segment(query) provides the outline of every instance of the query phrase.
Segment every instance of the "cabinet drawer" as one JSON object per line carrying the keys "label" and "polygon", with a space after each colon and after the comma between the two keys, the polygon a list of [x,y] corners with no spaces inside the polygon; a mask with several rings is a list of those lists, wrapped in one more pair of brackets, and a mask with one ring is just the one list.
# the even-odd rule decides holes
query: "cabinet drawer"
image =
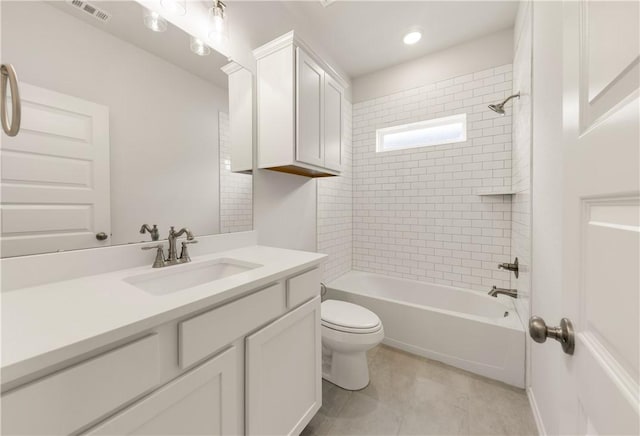
{"label": "cabinet drawer", "polygon": [[287,282],[287,306],[289,309],[295,307],[308,300],[320,294],[320,270],[316,268],[291,278]]}
{"label": "cabinet drawer", "polygon": [[179,366],[184,369],[226,346],[239,337],[284,313],[285,309],[285,296],[283,283],[278,283],[263,290],[180,323],[179,328]]}
{"label": "cabinet drawer", "polygon": [[151,335],[130,344],[83,362],[12,391],[2,396],[2,434],[45,434],[50,435],[69,434],[88,424],[127,402],[149,390],[159,383],[159,371],[158,362],[159,356],[157,335]]}
{"label": "cabinet drawer", "polygon": [[239,409],[237,396],[240,391],[237,378],[238,360],[236,348],[231,348],[200,365],[114,416],[90,430],[85,436],[141,435],[238,435]]}

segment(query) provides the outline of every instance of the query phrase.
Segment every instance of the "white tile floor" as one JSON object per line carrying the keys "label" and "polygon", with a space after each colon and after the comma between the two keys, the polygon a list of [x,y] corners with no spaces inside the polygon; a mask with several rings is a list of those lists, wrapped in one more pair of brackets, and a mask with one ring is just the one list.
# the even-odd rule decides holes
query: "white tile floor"
{"label": "white tile floor", "polygon": [[361,391],[349,392],[323,380],[323,406],[302,433],[306,436],[337,435],[533,435],[537,433],[525,391],[430,360],[419,357],[385,346],[378,346],[369,352],[370,385]]}

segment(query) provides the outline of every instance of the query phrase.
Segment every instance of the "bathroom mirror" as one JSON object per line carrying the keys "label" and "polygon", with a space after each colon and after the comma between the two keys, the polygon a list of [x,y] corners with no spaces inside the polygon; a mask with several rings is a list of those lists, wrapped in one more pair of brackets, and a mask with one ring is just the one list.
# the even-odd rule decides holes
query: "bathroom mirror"
{"label": "bathroom mirror", "polygon": [[2,136],[2,178],[1,182],[2,220],[2,257],[151,241],[153,233],[140,234],[142,224],[157,225],[160,240],[166,238],[170,226],[189,227],[196,236],[252,230],[252,178],[250,171],[232,172],[227,73],[221,70],[230,61],[158,16],[149,13],[135,1],[1,1],[1,43],[2,63],[12,64],[17,72],[22,106],[22,127],[17,137]]}

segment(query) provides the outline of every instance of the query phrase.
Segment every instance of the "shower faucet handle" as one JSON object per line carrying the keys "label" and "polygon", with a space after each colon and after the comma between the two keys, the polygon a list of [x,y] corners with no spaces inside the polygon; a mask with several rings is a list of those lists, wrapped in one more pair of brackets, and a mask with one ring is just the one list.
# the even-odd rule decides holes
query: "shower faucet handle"
{"label": "shower faucet handle", "polygon": [[519,262],[517,257],[516,257],[513,263],[501,263],[498,265],[498,269],[503,269],[505,270],[514,272],[515,277],[518,278],[519,276]]}

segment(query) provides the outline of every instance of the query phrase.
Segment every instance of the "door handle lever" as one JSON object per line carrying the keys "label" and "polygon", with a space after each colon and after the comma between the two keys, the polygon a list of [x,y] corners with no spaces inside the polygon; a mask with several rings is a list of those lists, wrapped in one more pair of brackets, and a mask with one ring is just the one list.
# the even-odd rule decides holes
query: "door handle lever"
{"label": "door handle lever", "polygon": [[536,316],[532,316],[529,321],[529,332],[531,337],[535,342],[544,343],[548,337],[560,342],[563,350],[566,354],[573,355],[575,347],[575,334],[573,326],[571,322],[568,318],[562,318],[559,327],[548,327],[543,318]]}

